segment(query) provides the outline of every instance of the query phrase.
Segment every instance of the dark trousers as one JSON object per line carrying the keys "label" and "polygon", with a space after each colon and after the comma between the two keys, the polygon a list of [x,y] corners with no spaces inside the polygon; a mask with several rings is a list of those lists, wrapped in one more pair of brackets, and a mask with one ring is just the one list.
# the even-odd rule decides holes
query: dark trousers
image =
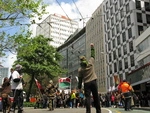
{"label": "dark trousers", "polygon": [[86,100],[85,98],[86,112],[87,113],[91,113],[91,91],[92,93],[94,102],[94,106],[96,109],[96,113],[101,113],[100,101],[98,93],[97,83],[96,80],[94,80],[87,83],[84,83],[84,88]]}
{"label": "dark trousers", "polygon": [[130,109],[131,107],[131,97],[127,97],[129,98],[125,98],[125,109],[126,111]]}
{"label": "dark trousers", "polygon": [[14,101],[12,105],[12,107],[15,111],[16,105],[18,106],[18,110],[22,110],[23,106],[23,90],[19,90],[15,89],[17,90],[13,90]]}

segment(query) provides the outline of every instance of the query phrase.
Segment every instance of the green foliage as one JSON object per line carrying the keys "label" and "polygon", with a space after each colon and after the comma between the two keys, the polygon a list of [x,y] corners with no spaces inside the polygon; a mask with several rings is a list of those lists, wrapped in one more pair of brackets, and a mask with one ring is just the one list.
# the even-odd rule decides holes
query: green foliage
{"label": "green foliage", "polygon": [[[34,82],[34,78],[41,78],[39,79],[38,79],[40,83],[44,82],[40,80],[42,80],[47,79],[48,81],[44,81],[46,83],[49,81],[49,79],[53,79],[55,77],[60,76],[65,73],[67,72],[61,68],[58,62],[62,59],[62,56],[58,53],[54,47],[50,45],[51,40],[52,41],[50,38],[46,38],[41,35],[33,38],[29,38],[27,34],[26,37],[21,37],[23,36],[16,37],[16,42],[21,44],[18,46],[17,53],[17,59],[14,63],[14,65],[19,64],[21,64],[23,67],[23,73],[29,75],[31,78],[29,82],[29,90],[27,90],[28,96],[28,98],[31,92],[32,85]],[[43,84],[46,86],[48,84]]]}
{"label": "green foliage", "polygon": [[[1,9],[0,18],[0,56],[6,55],[4,53],[9,51],[12,52],[17,48],[15,44],[15,42],[14,38],[17,36],[24,34],[28,34],[29,28],[32,23],[36,23],[35,18],[41,19],[42,15],[45,14],[46,14],[46,9],[45,11],[47,5],[46,5],[41,1],[43,0],[0,0],[0,11]],[[10,32],[11,31],[13,32]]]}
{"label": "green foliage", "polygon": [[[34,38],[31,38],[31,39],[19,37],[20,41],[21,39],[22,44],[19,48],[18,46],[17,57],[17,61],[14,63],[18,63],[22,65],[23,65],[24,69],[24,73],[25,72],[29,75],[32,73],[30,72],[34,72],[36,75],[37,76],[45,74],[51,78],[52,78],[61,74],[65,72],[60,68],[58,61],[59,62],[62,58],[62,57],[56,50],[53,46],[49,45],[49,42],[53,40],[44,37],[41,35]],[[23,42],[24,40],[24,44]]]}

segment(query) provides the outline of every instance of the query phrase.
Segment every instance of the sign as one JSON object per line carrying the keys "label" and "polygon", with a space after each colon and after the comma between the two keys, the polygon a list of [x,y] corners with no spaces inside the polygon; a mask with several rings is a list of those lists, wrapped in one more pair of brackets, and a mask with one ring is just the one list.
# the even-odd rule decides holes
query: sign
{"label": "sign", "polygon": [[65,78],[60,78],[59,81],[59,89],[70,89],[71,83],[71,79],[67,77]]}

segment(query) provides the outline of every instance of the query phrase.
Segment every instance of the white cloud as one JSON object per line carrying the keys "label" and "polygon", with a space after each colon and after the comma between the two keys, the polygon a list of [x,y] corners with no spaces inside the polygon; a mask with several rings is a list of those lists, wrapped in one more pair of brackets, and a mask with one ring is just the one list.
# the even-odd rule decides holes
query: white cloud
{"label": "white cloud", "polygon": [[[59,4],[56,2],[56,0],[42,0],[45,1],[47,3],[51,4],[47,7],[47,12],[49,12],[49,14],[46,15],[43,15],[43,17],[42,17],[44,20],[49,14],[54,14],[55,12],[56,14],[60,14],[64,16],[66,16],[66,14],[68,15],[68,17],[81,23],[80,24],[79,27],[83,27],[83,21],[81,21],[81,22],[79,20],[82,19],[82,17],[85,18],[85,21],[87,21],[87,19],[89,19],[89,17],[91,17],[92,13],[97,9],[98,6],[102,3],[103,0],[78,0],[75,2],[75,4],[73,2],[72,0],[70,0],[70,2],[69,3],[62,2],[60,3],[61,6],[59,6]],[[9,54],[8,58],[7,59],[4,59],[6,61],[2,65],[4,65],[5,67],[11,67],[14,61],[16,60],[16,57],[14,56],[15,55]],[[34,25],[31,28],[32,31],[33,31],[33,36],[35,36],[35,33],[36,33],[36,27],[37,25]],[[38,21],[38,19],[36,19],[36,22],[41,22],[41,21]],[[77,8],[79,9],[80,13],[78,12]],[[75,6],[75,4],[77,5]],[[76,8],[76,6],[78,7]],[[63,0],[60,0],[63,1]],[[72,1],[72,4],[71,1]],[[59,2],[59,0],[58,1]],[[63,10],[65,10],[63,11]],[[64,12],[66,12],[64,13]],[[65,13],[67,13],[65,14]],[[81,13],[81,15],[80,14]],[[82,15],[82,17],[81,16]],[[69,0],[68,0],[69,1]],[[75,0],[74,0],[75,1]]]}

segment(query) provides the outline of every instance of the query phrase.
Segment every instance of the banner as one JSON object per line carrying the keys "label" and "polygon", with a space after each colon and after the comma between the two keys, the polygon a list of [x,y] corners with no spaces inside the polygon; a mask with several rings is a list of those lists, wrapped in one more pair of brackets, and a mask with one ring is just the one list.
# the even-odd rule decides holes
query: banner
{"label": "banner", "polygon": [[58,80],[59,84],[59,89],[70,89],[71,83],[71,79],[67,77],[65,78],[59,78],[59,82]]}

